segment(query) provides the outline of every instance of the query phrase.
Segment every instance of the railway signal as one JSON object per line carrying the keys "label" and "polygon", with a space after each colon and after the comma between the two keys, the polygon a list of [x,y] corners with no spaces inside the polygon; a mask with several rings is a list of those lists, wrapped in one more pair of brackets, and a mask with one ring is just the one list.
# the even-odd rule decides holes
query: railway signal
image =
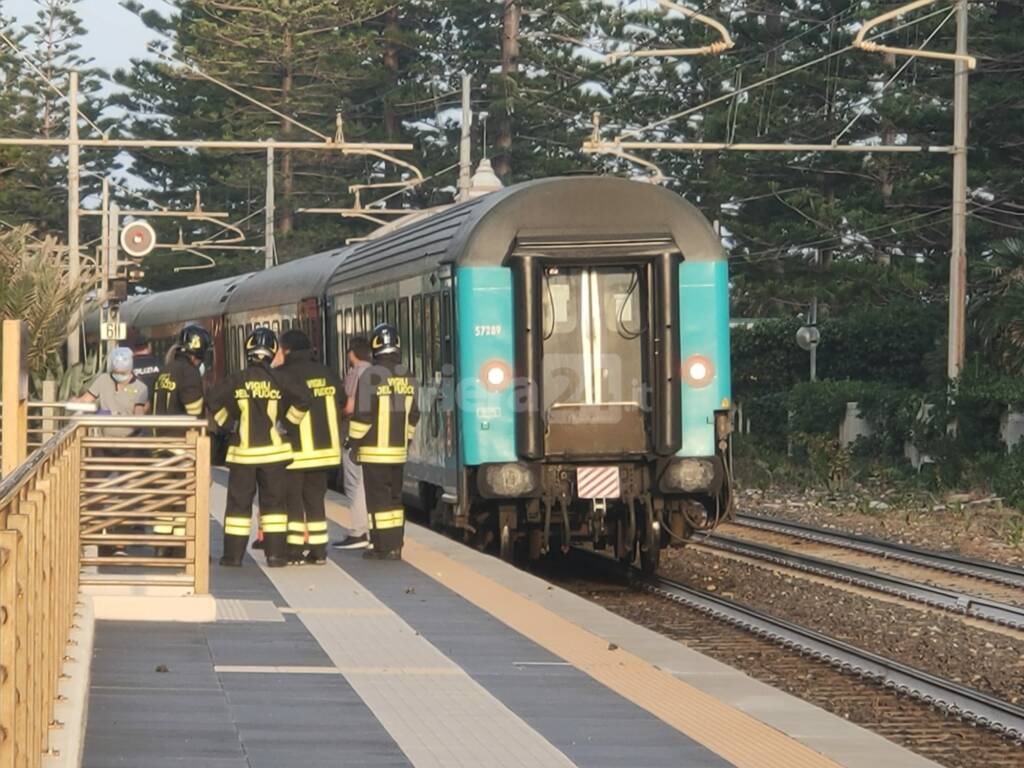
{"label": "railway signal", "polygon": [[156,234],[152,226],[146,220],[136,220],[124,226],[120,234],[120,244],[123,251],[133,258],[140,258],[144,257],[153,251],[156,245]]}

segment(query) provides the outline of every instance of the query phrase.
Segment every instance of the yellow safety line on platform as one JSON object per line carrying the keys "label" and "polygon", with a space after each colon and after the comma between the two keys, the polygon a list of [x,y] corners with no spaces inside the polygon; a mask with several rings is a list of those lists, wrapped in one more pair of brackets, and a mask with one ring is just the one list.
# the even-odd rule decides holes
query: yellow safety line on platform
{"label": "yellow safety line on platform", "polygon": [[477,572],[407,537],[403,549],[404,560],[512,628],[573,665],[594,679],[740,768],[840,768],[838,764],[794,739],[657,668],[630,652],[610,646],[608,642]]}

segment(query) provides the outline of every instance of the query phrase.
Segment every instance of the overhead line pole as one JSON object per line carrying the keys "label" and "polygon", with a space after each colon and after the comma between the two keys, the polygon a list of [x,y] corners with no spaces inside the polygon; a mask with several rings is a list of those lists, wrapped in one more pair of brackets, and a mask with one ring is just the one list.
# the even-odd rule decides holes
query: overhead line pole
{"label": "overhead line pole", "polygon": [[970,66],[967,60],[968,22],[968,0],[958,0],[956,16],[956,49],[954,93],[954,127],[952,237],[950,261],[950,293],[949,298],[947,376],[951,382],[959,378],[963,370],[965,350],[966,277],[967,161],[968,117],[968,73]]}
{"label": "overhead line pole", "polygon": [[460,170],[458,188],[460,201],[465,201],[469,199],[472,172],[471,163],[471,141],[472,119],[471,92],[471,76],[467,73],[462,74],[462,119],[460,137]]}
{"label": "overhead line pole", "polygon": [[265,238],[264,269],[270,269],[276,262],[275,217],[275,158],[274,147],[267,147],[266,168],[265,224]]}
{"label": "overhead line pole", "polygon": [[[80,148],[78,128],[78,73],[73,70],[70,74],[69,94],[68,159],[68,271],[70,284],[77,287],[81,279],[79,214],[80,202]],[[67,361],[69,367],[80,362],[80,312],[76,310],[72,314],[69,325],[67,339]]]}

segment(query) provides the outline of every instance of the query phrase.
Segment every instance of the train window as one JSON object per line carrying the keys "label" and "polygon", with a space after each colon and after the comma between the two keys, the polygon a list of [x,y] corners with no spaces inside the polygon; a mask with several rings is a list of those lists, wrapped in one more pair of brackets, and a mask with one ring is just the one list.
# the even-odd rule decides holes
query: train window
{"label": "train window", "polygon": [[409,333],[409,301],[407,297],[400,298],[398,309],[398,319],[399,337],[402,343],[402,356],[403,362],[414,374],[415,370],[411,363],[412,358],[411,341]]}
{"label": "train window", "polygon": [[436,372],[441,372],[442,360],[442,338],[441,317],[439,297],[437,293],[430,295],[431,314],[432,316],[429,331],[431,341],[430,354],[430,374],[432,378]]}
{"label": "train window", "polygon": [[414,296],[412,299],[411,338],[412,346],[412,362],[413,370],[422,377],[424,371],[423,350],[423,327],[422,300],[421,296]]}
{"label": "train window", "polygon": [[377,302],[375,306],[375,322],[374,324],[375,326],[385,322],[385,308],[383,302]]}
{"label": "train window", "polygon": [[373,306],[367,303],[363,308],[364,321],[363,334],[368,336],[374,326],[373,313]]}
{"label": "train window", "polygon": [[355,333],[355,330],[353,320],[353,313],[351,308],[349,308],[344,310],[344,320],[343,331],[346,335],[350,336]]}
{"label": "train window", "polygon": [[279,321],[275,320],[272,323],[272,329],[275,333],[279,333],[281,329]]}
{"label": "train window", "polygon": [[396,303],[393,299],[386,304],[386,322],[393,325],[397,322]]}

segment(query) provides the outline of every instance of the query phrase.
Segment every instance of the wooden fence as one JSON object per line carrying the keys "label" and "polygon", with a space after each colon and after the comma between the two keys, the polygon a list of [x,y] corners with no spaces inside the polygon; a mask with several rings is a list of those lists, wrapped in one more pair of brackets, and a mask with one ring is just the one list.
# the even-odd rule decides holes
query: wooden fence
{"label": "wooden fence", "polygon": [[[209,575],[209,445],[204,422],[188,417],[118,418],[91,416],[73,419],[0,482],[0,768],[38,768],[49,748],[49,735],[63,662],[75,649],[67,647],[81,585],[94,584],[116,589],[171,585],[181,593],[207,594]],[[124,437],[122,432],[142,427],[143,432]]]}

